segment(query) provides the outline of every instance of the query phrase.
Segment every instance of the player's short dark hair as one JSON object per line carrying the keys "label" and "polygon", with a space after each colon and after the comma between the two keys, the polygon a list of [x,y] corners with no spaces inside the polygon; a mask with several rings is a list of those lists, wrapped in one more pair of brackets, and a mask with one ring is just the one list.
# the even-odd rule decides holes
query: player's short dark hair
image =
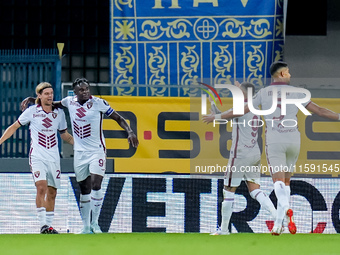
{"label": "player's short dark hair", "polygon": [[272,77],[279,69],[288,67],[288,64],[286,62],[280,61],[275,61],[277,62],[273,62],[270,67],[270,73]]}
{"label": "player's short dark hair", "polygon": [[89,81],[85,78],[77,78],[73,83],[72,85],[73,89],[77,86],[83,83],[89,84],[87,85],[90,86],[90,85]]}
{"label": "player's short dark hair", "polygon": [[248,90],[248,88],[252,88],[253,96],[255,93],[255,88],[254,84],[247,82],[243,82],[242,84],[241,82],[241,87],[246,93]]}

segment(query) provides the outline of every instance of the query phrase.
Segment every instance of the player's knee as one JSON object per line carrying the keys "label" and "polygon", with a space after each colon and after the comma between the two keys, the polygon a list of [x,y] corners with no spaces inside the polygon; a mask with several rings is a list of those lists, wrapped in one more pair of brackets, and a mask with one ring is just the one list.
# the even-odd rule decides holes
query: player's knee
{"label": "player's knee", "polygon": [[45,196],[47,191],[47,185],[43,182],[39,182],[41,181],[37,182],[36,183],[37,195],[40,196]]}
{"label": "player's knee", "polygon": [[81,190],[81,194],[83,195],[87,195],[91,193],[91,187],[83,187],[79,190]]}
{"label": "player's knee", "polygon": [[49,186],[48,193],[48,198],[54,200],[55,200],[57,193],[57,189],[51,188]]}
{"label": "player's knee", "polygon": [[83,183],[79,183],[81,194],[85,195],[90,194],[91,190],[91,186],[89,185],[87,185]]}
{"label": "player's knee", "polygon": [[92,190],[99,190],[101,189],[101,185],[102,183],[103,177],[99,175],[92,175],[91,178],[91,184]]}
{"label": "player's knee", "polygon": [[92,185],[92,190],[100,190],[101,188],[101,183],[95,182],[93,182]]}
{"label": "player's knee", "polygon": [[52,192],[50,193],[49,194],[49,198],[51,199],[55,199],[56,197],[56,192]]}
{"label": "player's knee", "polygon": [[47,190],[46,188],[42,187],[37,187],[37,196],[45,197]]}
{"label": "player's knee", "polygon": [[89,177],[82,181],[81,181],[78,183],[80,187],[81,193],[82,195],[86,195],[91,193],[91,178],[89,175]]}

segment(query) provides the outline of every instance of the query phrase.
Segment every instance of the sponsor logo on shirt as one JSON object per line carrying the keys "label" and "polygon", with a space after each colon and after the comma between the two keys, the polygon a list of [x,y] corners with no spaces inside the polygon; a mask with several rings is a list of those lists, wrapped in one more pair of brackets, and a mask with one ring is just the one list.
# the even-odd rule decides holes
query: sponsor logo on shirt
{"label": "sponsor logo on shirt", "polygon": [[42,120],[43,124],[42,125],[47,128],[51,127],[53,125],[51,124],[52,122],[53,121],[48,118],[46,118]]}
{"label": "sponsor logo on shirt", "polygon": [[33,114],[33,118],[40,117],[46,117],[46,114]]}
{"label": "sponsor logo on shirt", "polygon": [[80,118],[82,118],[86,116],[85,114],[86,110],[85,109],[81,107],[81,108],[76,109],[77,113],[75,114]]}
{"label": "sponsor logo on shirt", "polygon": [[79,106],[80,104],[78,102],[70,101],[70,105],[74,105]]}

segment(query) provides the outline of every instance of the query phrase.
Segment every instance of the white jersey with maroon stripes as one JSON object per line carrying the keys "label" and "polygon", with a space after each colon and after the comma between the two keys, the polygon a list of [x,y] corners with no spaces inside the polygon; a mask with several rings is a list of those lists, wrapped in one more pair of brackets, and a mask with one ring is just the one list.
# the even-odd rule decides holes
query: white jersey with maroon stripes
{"label": "white jersey with maroon stripes", "polygon": [[82,106],[78,101],[76,96],[69,96],[61,100],[62,105],[68,108],[70,115],[74,140],[74,151],[94,151],[98,152],[100,150],[105,152],[105,139],[104,139],[102,126],[103,114],[110,116],[114,111],[106,101],[97,97],[91,96]]}
{"label": "white jersey with maroon stripes", "polygon": [[232,145],[230,151],[230,158],[244,158],[251,157],[256,155],[260,155],[260,150],[257,142],[258,136],[259,116],[253,114],[249,112],[243,116],[236,118],[232,119]]}
{"label": "white jersey with maroon stripes", "polygon": [[58,144],[57,130],[62,131],[67,129],[67,123],[65,117],[64,111],[61,109],[53,109],[53,111],[48,113],[44,111],[40,105],[33,105],[27,109],[19,116],[18,121],[21,125],[25,125],[29,124],[29,127],[31,135],[31,142],[30,157],[33,156],[40,159],[45,160],[52,162],[60,161],[60,159]]}
{"label": "white jersey with maroon stripes", "polygon": [[[281,89],[283,88],[288,89],[293,86],[277,83],[273,83],[273,84],[260,90],[253,98],[253,104],[254,108],[259,109],[260,104],[262,110],[267,110],[271,108],[273,99],[273,88],[277,88],[277,95],[278,101],[276,110],[271,114],[262,116],[265,120],[266,124],[266,144],[277,143],[300,143],[300,134],[297,123],[297,119],[298,107],[292,104],[287,104],[286,109],[286,115],[281,115]],[[302,93],[294,92],[286,93],[286,99],[300,99],[306,96]],[[310,102],[310,101],[302,104],[305,108]]]}

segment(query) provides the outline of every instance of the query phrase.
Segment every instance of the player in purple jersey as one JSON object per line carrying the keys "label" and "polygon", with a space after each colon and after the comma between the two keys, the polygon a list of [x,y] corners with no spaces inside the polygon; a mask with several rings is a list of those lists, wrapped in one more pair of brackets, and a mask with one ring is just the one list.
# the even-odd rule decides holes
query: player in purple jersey
{"label": "player in purple jersey", "polygon": [[73,144],[73,137],[67,131],[67,125],[63,109],[58,109],[53,106],[53,92],[52,85],[46,82],[42,82],[36,88],[37,95],[36,104],[27,109],[21,114],[16,122],[6,129],[0,140],[0,145],[12,136],[19,127],[29,124],[31,139],[31,145],[29,157],[30,166],[37,191],[36,198],[36,203],[38,218],[40,225],[40,232],[44,234],[57,234],[58,232],[51,226],[54,215],[55,200],[58,188],[60,188],[60,158],[59,154],[57,132],[59,131],[60,137],[68,143]]}

